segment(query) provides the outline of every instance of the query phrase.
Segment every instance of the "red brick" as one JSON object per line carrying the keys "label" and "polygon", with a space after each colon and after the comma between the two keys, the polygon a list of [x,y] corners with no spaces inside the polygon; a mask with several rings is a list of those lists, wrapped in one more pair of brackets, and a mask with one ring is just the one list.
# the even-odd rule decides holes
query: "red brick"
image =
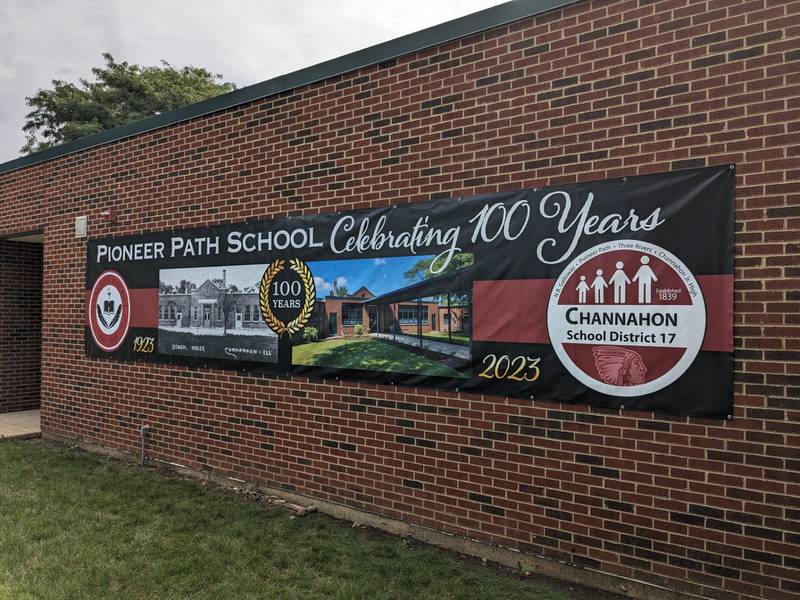
{"label": "red brick", "polygon": [[[368,76],[371,96],[356,100],[361,84],[338,90],[334,81],[323,81],[295,91],[1,175],[0,236],[39,229],[45,231],[41,399],[43,430],[114,448],[137,451],[139,424],[153,424],[152,456],[355,506],[387,516],[556,557],[589,556],[601,561],[602,571],[651,580],[674,589],[720,598],[790,597],[773,582],[788,577],[786,569],[757,561],[739,563],[745,548],[794,556],[797,545],[720,530],[709,508],[774,518],[777,532],[790,520],[784,499],[797,491],[787,464],[800,441],[792,434],[798,411],[787,406],[798,396],[798,360],[769,355],[800,349],[797,212],[800,169],[797,133],[800,60],[791,60],[800,30],[800,2],[673,0],[643,3],[610,0],[602,3],[584,2],[403,57],[387,68],[370,67],[342,76],[341,82]],[[340,381],[285,380],[217,370],[90,360],[82,353],[85,242],[73,239],[69,215],[87,214],[95,237],[375,206],[668,170],[694,164],[737,164],[736,303],[736,419],[722,422],[642,413],[618,415],[585,407]],[[0,348],[0,410],[36,405],[36,331],[26,328],[32,344],[13,364]],[[548,420],[548,410],[559,411],[561,430],[575,433],[574,441],[522,435],[510,427],[509,416]],[[335,153],[340,174],[307,180],[285,197],[281,179]],[[670,537],[665,560],[653,559],[650,573],[638,569],[636,547],[620,539],[646,544],[661,533]],[[368,406],[363,413],[349,410],[355,399],[370,398],[452,409],[453,415]],[[230,429],[229,416],[266,422],[273,434],[267,438],[258,427],[243,426],[230,443],[187,425],[201,422],[222,433]],[[24,273],[0,269],[0,311],[8,309],[7,276],[36,293],[34,258]],[[470,439],[501,431],[509,435],[477,457],[459,453]],[[363,118],[376,113],[389,120],[377,145],[364,135],[373,127]],[[490,496],[506,515],[490,515],[467,497],[470,491]],[[196,164],[169,178],[169,161],[178,154],[198,154]],[[394,440],[407,431],[438,443],[436,448],[409,447]],[[436,113],[421,103],[457,93],[452,110]],[[420,138],[395,165],[381,162],[410,137]],[[460,64],[442,69],[426,60],[445,51]],[[291,147],[294,130],[308,129],[318,140]],[[637,19],[639,27],[603,36],[597,31]],[[119,209],[117,225],[102,224],[100,213],[111,205]],[[320,438],[354,444],[359,452],[321,446]],[[64,383],[89,379],[108,383],[76,389]],[[778,408],[788,413],[784,421],[754,411]],[[606,499],[631,504],[631,512],[608,509]],[[249,120],[273,118],[234,138]],[[669,432],[640,428],[638,421],[652,421]],[[696,569],[670,562],[669,557],[694,561]],[[476,81],[495,75],[498,82],[478,87]],[[112,179],[122,163],[132,175]],[[0,241],[0,263],[6,254],[13,245]],[[736,55],[762,46],[761,56]],[[397,418],[415,422],[412,429],[397,425]],[[440,133],[461,128],[460,134],[443,138]],[[228,169],[224,180],[211,173]]]}

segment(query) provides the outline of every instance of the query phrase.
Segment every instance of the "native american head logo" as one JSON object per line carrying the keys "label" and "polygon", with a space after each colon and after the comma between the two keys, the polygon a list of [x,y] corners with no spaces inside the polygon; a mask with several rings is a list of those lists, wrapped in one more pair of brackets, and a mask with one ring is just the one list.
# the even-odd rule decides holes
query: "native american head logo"
{"label": "native american head logo", "polygon": [[636,352],[625,348],[608,346],[593,347],[594,363],[601,380],[607,384],[617,386],[631,386],[643,384],[646,380],[647,369],[641,356]]}

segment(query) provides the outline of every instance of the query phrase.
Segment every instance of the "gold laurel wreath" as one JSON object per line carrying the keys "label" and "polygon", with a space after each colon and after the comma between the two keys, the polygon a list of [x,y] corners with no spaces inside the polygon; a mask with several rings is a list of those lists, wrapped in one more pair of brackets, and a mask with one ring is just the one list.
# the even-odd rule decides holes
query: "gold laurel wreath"
{"label": "gold laurel wreath", "polygon": [[269,300],[271,283],[285,267],[285,261],[277,258],[266,270],[262,279],[259,292],[260,306],[263,317],[268,326],[279,335],[286,333],[292,335],[298,332],[306,325],[312,314],[316,297],[316,291],[313,276],[305,263],[299,259],[291,259],[289,263],[291,269],[297,273],[303,285],[305,293],[305,302],[298,316],[287,324],[280,320],[272,311]]}

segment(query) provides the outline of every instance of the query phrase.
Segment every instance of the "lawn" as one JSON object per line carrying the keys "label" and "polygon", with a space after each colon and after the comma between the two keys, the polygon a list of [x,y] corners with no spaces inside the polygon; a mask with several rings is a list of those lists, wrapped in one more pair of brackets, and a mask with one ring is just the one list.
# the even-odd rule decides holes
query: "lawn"
{"label": "lawn", "polygon": [[462,561],[459,556],[390,536],[378,535],[317,514],[293,519],[285,508],[247,501],[222,493],[219,489],[79,452],[56,449],[42,443],[0,442],[0,600],[103,599],[330,599],[482,599],[573,600],[607,596],[573,592],[566,584],[516,578],[512,574]]}
{"label": "lawn", "polygon": [[[471,341],[467,333],[461,332],[452,332],[452,343],[469,347],[471,343]],[[447,332],[435,331],[422,334],[422,337],[430,340],[437,341],[450,342]]]}
{"label": "lawn", "polygon": [[444,364],[435,361],[393,344],[372,338],[357,337],[324,340],[300,345],[293,348],[293,364],[300,365],[336,367],[342,369],[354,369],[436,376],[455,378],[463,378],[467,376]]}

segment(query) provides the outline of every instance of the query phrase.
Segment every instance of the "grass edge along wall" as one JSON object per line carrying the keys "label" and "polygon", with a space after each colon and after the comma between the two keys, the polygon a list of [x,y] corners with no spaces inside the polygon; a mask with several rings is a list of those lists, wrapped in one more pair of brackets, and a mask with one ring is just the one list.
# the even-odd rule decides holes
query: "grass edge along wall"
{"label": "grass edge along wall", "polygon": [[[139,425],[151,426],[150,452],[154,457],[270,485],[425,526],[711,598],[796,598],[800,589],[798,438],[798,186],[799,3],[664,1],[656,2],[584,1],[450,41],[225,110],[5,172],[0,177],[0,235],[44,231],[42,422],[44,431],[112,448],[137,449]],[[252,377],[229,370],[124,364],[82,356],[86,242],[74,237],[74,217],[89,216],[91,238],[246,220],[251,217],[325,212],[713,165],[737,165],[735,296],[735,412],[732,421],[708,420],[437,391],[317,380]],[[116,206],[117,222],[103,223],[101,212]]]}

